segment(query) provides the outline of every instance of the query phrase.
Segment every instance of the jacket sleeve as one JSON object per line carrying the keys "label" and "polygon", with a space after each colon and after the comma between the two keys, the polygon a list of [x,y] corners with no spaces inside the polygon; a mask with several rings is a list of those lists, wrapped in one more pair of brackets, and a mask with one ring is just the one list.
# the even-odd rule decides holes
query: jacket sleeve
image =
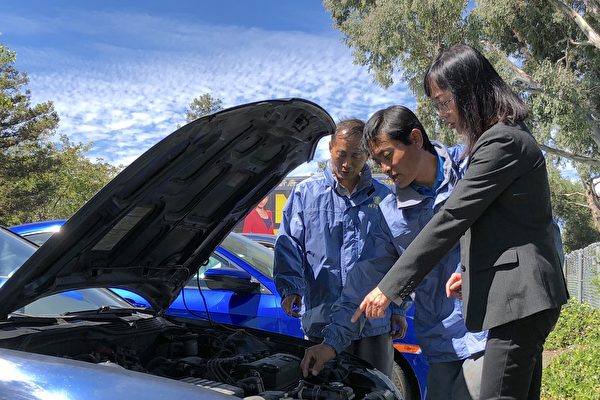
{"label": "jacket sleeve", "polygon": [[282,221],[280,225],[274,251],[274,279],[277,290],[282,298],[290,294],[297,294],[304,297],[305,280],[304,275],[305,254],[304,245],[304,237],[305,231],[304,226],[302,194],[298,186],[296,186],[290,195],[283,210]]}
{"label": "jacket sleeve", "polygon": [[[346,282],[339,298],[332,306],[331,311],[330,322],[323,330],[324,343],[332,347],[338,354],[348,347],[361,333],[364,327],[366,319],[362,316],[357,323],[350,322],[352,316],[356,311],[365,295],[372,290],[398,257],[398,253],[392,240],[386,223],[382,216],[377,232],[371,232],[371,238],[378,237],[374,243],[368,242],[376,247],[374,253],[378,256],[368,259],[362,259],[356,263],[347,276]],[[412,303],[407,301],[400,306],[395,305],[386,315],[388,323],[392,313],[404,315]]]}
{"label": "jacket sleeve", "polygon": [[443,207],[432,219],[412,242],[378,285],[379,289],[389,298],[393,300],[409,296],[424,278],[486,209],[520,174],[520,147],[510,135],[495,132],[481,137],[472,154],[468,168]]}
{"label": "jacket sleeve", "polygon": [[400,304],[395,303],[397,302],[392,302],[390,306],[391,308],[391,313],[394,315],[399,315],[406,316],[406,314],[412,305],[413,304],[413,300],[411,296],[409,296],[402,300]]}

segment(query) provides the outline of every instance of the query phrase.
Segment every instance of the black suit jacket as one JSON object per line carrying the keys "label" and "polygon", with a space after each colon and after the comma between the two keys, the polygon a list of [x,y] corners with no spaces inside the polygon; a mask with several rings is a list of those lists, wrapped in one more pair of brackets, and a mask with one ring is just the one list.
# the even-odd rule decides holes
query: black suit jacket
{"label": "black suit jacket", "polygon": [[470,156],[470,163],[463,178],[457,185],[443,208],[438,212],[406,250],[378,286],[389,299],[406,298],[427,274],[461,237],[461,257],[463,265],[463,313],[468,330],[475,331],[491,328],[551,308],[556,308],[565,303],[568,297],[557,250],[555,246],[549,187],[544,157],[535,140],[524,124],[510,125],[499,123],[485,132],[476,143]]}

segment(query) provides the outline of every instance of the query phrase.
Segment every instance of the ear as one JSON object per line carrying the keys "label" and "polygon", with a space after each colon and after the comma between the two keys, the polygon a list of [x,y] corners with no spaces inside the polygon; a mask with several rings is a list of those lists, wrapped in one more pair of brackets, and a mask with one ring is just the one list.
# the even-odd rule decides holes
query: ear
{"label": "ear", "polygon": [[416,144],[419,149],[423,149],[423,137],[422,132],[417,128],[413,128],[410,134],[412,144]]}
{"label": "ear", "polygon": [[333,144],[331,139],[329,142],[329,149],[330,153],[333,147]]}

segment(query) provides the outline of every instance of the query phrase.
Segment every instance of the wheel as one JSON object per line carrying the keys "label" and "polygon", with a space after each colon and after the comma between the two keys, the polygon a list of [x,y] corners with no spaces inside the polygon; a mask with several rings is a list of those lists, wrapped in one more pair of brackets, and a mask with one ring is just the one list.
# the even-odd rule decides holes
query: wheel
{"label": "wheel", "polygon": [[400,365],[396,362],[394,362],[392,374],[392,381],[401,393],[403,400],[411,400],[418,399],[421,397],[416,395],[416,394],[409,378],[405,372]]}

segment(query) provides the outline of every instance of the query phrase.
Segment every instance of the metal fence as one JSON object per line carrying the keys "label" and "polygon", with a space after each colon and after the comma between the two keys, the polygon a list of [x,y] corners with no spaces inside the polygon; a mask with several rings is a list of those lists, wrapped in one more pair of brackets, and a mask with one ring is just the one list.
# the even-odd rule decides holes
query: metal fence
{"label": "metal fence", "polygon": [[563,267],[570,296],[597,308],[600,308],[600,243],[594,243],[585,248],[573,251],[565,256],[565,263]]}

